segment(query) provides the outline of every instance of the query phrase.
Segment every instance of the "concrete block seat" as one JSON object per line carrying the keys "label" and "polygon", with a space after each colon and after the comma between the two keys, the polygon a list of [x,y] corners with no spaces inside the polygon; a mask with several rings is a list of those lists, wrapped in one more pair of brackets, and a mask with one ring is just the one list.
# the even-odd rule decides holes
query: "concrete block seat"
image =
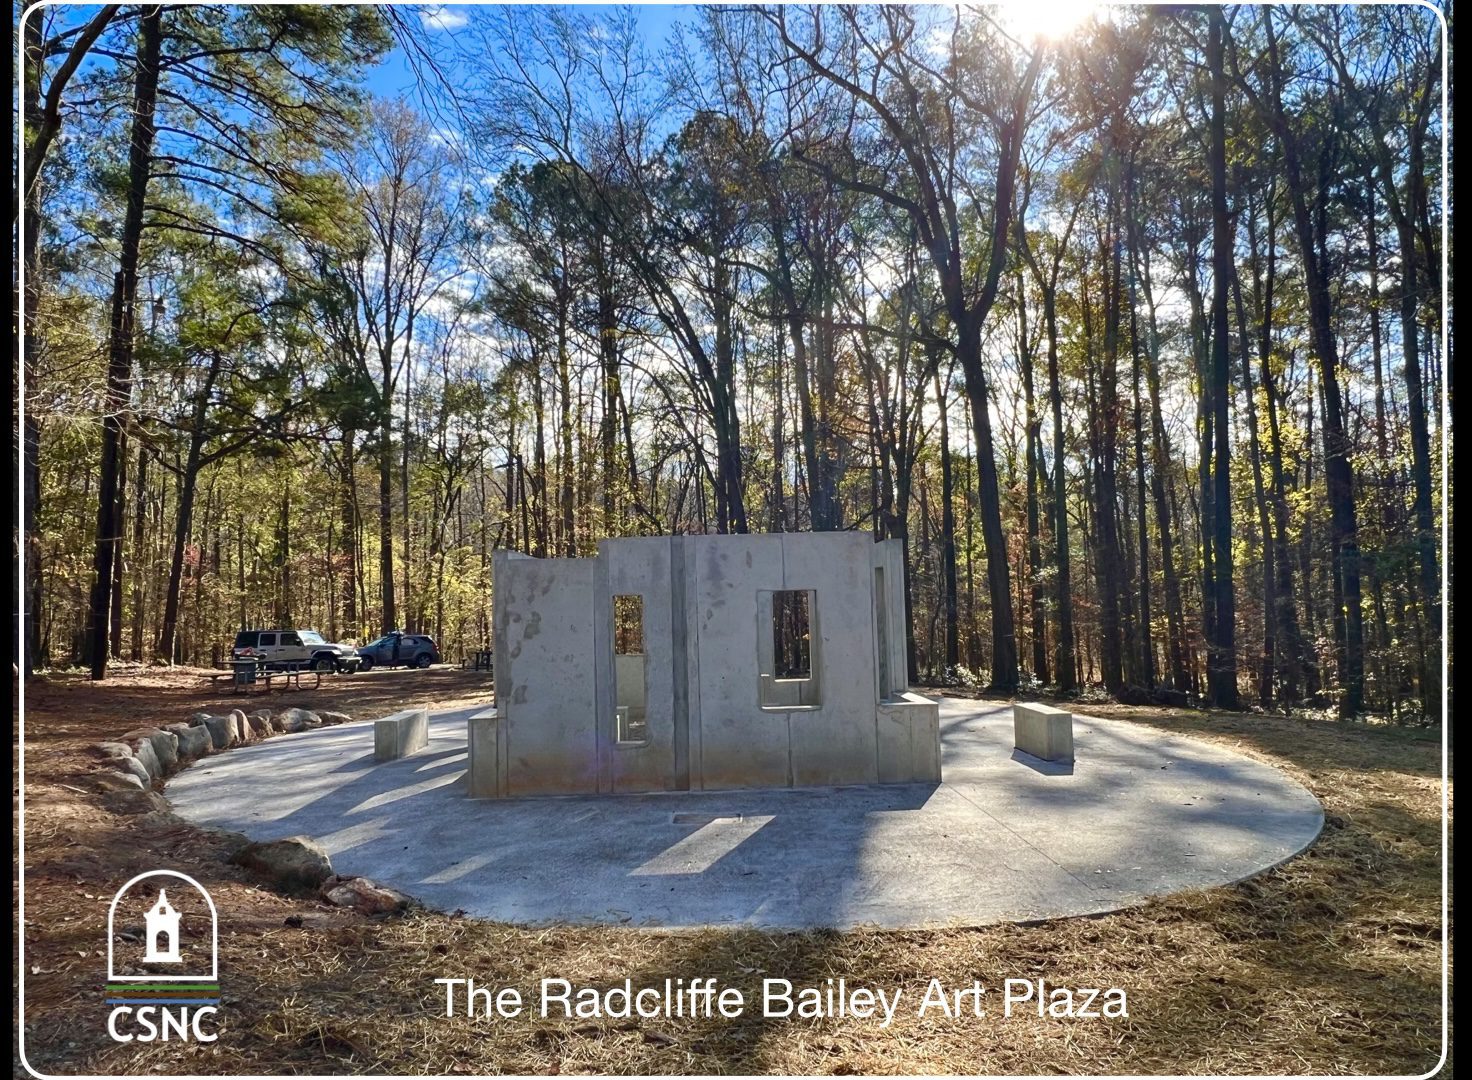
{"label": "concrete block seat", "polygon": [[1013,706],[1014,748],[1045,761],[1073,762],[1074,758],[1073,717],[1070,711],[1039,703],[1018,703]]}
{"label": "concrete block seat", "polygon": [[504,795],[497,744],[500,717],[497,709],[493,707],[470,715],[467,719],[468,767],[467,776],[467,795],[471,798],[496,798]]}
{"label": "concrete block seat", "polygon": [[939,783],[941,779],[941,757],[939,727],[939,701],[906,690],[879,703],[877,711],[879,736],[878,765],[880,783]]}
{"label": "concrete block seat", "polygon": [[425,708],[405,710],[374,722],[374,756],[376,761],[382,762],[402,758],[425,748],[428,742],[428,713]]}

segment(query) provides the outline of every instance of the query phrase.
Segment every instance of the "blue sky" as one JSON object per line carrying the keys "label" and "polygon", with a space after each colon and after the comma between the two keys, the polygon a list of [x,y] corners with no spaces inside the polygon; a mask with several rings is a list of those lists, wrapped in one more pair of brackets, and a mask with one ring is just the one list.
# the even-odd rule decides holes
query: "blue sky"
{"label": "blue sky", "polygon": [[[365,75],[364,84],[371,93],[388,98],[404,96],[412,97],[417,88],[414,75],[402,51],[396,48],[374,69]],[[663,44],[676,24],[691,19],[695,5],[681,3],[628,5],[636,12],[647,42],[655,52]],[[439,33],[449,34],[472,18],[476,8],[495,6],[490,4],[445,4],[438,8],[442,28]],[[97,10],[97,5],[67,5],[55,11],[60,25],[78,25],[93,17]],[[577,4],[589,13],[605,13],[619,10],[615,6],[604,4]]]}
{"label": "blue sky", "polygon": [[[401,50],[395,49],[365,80],[366,87],[375,95],[386,97],[411,96],[416,88],[414,76]],[[636,12],[647,43],[656,50],[666,39],[676,23],[689,20],[692,14],[692,4],[645,4],[632,6]],[[447,4],[439,8],[441,26],[440,33],[451,33],[473,16],[476,8],[493,5],[463,5]],[[617,9],[609,5],[586,5],[584,9],[590,13],[609,12]]]}

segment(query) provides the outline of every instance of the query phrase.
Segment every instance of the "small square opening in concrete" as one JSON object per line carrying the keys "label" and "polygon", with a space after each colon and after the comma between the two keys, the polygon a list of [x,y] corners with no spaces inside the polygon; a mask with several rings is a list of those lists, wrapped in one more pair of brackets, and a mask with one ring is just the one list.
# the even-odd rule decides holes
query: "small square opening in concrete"
{"label": "small square opening in concrete", "polygon": [[641,746],[648,744],[648,729],[647,720],[642,717],[634,717],[628,706],[618,706],[616,712],[616,740],[619,746]]}

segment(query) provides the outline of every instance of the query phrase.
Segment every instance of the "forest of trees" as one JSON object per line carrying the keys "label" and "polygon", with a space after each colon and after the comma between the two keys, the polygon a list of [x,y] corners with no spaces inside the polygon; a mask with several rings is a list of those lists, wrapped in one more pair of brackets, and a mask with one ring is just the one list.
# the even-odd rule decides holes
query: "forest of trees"
{"label": "forest of trees", "polygon": [[[691,7],[655,36],[639,10],[303,6],[49,6],[24,24],[26,150],[15,209],[26,407],[15,434],[23,484],[27,669],[82,664],[102,679],[110,661],[218,662],[237,628],[288,624],[359,642],[393,628],[433,634],[451,659],[490,640],[491,550],[581,556],[607,536],[860,528],[906,544],[912,678],[929,683],[1101,690],[1123,699],[1439,717],[1443,644],[1443,27],[1417,6],[1115,7],[1041,34],[997,7]],[[385,60],[415,73],[417,93],[375,94],[369,75]]]}

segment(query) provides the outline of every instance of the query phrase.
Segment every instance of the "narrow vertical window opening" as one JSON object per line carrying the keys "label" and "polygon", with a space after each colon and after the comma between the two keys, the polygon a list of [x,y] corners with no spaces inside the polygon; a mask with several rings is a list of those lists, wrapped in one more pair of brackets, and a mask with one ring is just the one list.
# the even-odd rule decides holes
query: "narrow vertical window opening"
{"label": "narrow vertical window opening", "polygon": [[889,649],[890,649],[887,598],[885,586],[885,570],[881,567],[876,567],[874,573],[874,604],[878,658],[878,695],[881,700],[887,699],[893,691]]}
{"label": "narrow vertical window opening", "polygon": [[648,743],[646,676],[646,658],[644,650],[643,597],[635,594],[613,596],[613,641],[616,720],[615,741],[619,746],[640,746]]}

